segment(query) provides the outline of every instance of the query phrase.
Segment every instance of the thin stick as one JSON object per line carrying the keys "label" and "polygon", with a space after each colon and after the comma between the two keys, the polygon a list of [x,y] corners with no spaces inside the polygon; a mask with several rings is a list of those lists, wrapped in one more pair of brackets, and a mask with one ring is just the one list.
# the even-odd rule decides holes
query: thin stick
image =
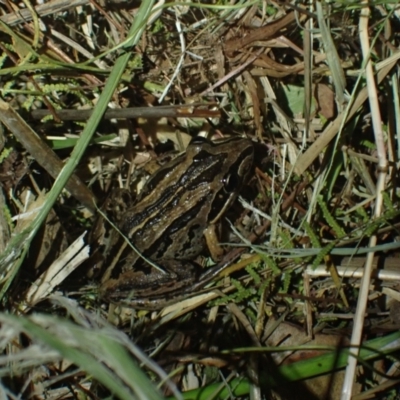
{"label": "thin stick", "polygon": [[[378,156],[378,171],[379,173],[376,190],[377,195],[374,213],[374,218],[378,218],[381,214],[383,202],[383,198],[382,194],[385,186],[385,180],[388,167],[388,163],[385,151],[382,128],[382,124],[376,87],[370,55],[371,48],[368,33],[368,21],[370,13],[367,1],[363,0],[364,6],[361,12],[359,25],[360,39],[364,61],[366,61],[365,68],[367,87],[373,127]],[[351,400],[357,364],[357,359],[360,349],[364,321],[367,305],[369,289],[373,265],[374,252],[368,253],[358,299],[351,340],[351,346],[343,386],[341,400]],[[369,246],[374,247],[377,242],[377,236],[374,235],[370,237]]]}
{"label": "thin stick", "polygon": [[[54,14],[60,12],[73,8],[87,4],[90,1],[86,0],[66,0],[58,1],[57,0],[42,4],[34,7],[35,12],[41,17]],[[32,20],[32,15],[31,11],[27,8],[23,9],[19,9],[18,13],[11,13],[1,16],[0,19],[8,25],[11,26]]]}
{"label": "thin stick", "polygon": [[[214,118],[220,116],[220,110],[211,108],[217,106],[217,103],[193,103],[195,104],[190,104],[150,107],[137,107],[117,109],[107,109],[103,117],[105,119],[149,118],[178,117],[181,118]],[[73,120],[87,120],[93,114],[93,109],[81,110],[65,109],[63,110],[56,110],[57,117],[62,121]],[[34,119],[40,119],[51,114],[49,110],[33,110],[28,115]]]}

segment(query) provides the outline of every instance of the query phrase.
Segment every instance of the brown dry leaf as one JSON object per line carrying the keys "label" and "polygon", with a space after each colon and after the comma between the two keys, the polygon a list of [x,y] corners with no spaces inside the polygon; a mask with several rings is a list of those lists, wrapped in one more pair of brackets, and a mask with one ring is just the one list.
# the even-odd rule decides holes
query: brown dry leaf
{"label": "brown dry leaf", "polygon": [[259,99],[259,95],[258,95],[256,82],[248,71],[242,72],[246,82],[246,87],[252,103],[252,110],[254,118],[254,122],[258,136],[261,137],[262,131],[263,129],[261,125],[260,103]]}
{"label": "brown dry leaf", "polygon": [[41,230],[35,237],[32,243],[30,257],[34,257],[33,252],[36,253],[34,264],[34,268],[39,268],[44,262],[48,265],[61,254],[60,253],[65,250],[68,245],[66,233],[56,213],[52,209],[48,215],[45,223]]}
{"label": "brown dry leaf", "polygon": [[28,171],[28,166],[26,161],[22,154],[16,151],[11,151],[9,155],[0,163],[0,180],[1,184],[6,192],[9,192],[10,189],[14,189],[15,187],[26,174]]}
{"label": "brown dry leaf", "polygon": [[315,94],[317,101],[320,114],[328,120],[333,119],[336,113],[335,96],[333,91],[325,84],[319,83],[315,85]]}
{"label": "brown dry leaf", "polygon": [[[267,340],[265,344],[272,347],[281,346],[323,346],[339,348],[348,345],[348,338],[338,335],[331,335],[317,334],[314,339],[310,340],[303,329],[288,323],[282,321]],[[344,376],[344,370],[339,371],[303,381],[303,385],[310,394],[314,395],[316,399],[327,400],[335,400],[340,398]],[[327,352],[320,350],[300,350],[292,352],[276,353],[272,356],[277,363],[289,364],[318,356]],[[361,385],[355,385],[353,394],[360,393]],[[271,317],[267,324],[266,328],[271,326],[277,322]]]}
{"label": "brown dry leaf", "polygon": [[81,264],[89,257],[89,246],[83,241],[86,231],[72,243],[48,269],[32,284],[26,295],[25,300],[28,305],[27,307],[34,305],[39,301],[47,297],[56,287],[62,283],[65,278],[69,275]]}

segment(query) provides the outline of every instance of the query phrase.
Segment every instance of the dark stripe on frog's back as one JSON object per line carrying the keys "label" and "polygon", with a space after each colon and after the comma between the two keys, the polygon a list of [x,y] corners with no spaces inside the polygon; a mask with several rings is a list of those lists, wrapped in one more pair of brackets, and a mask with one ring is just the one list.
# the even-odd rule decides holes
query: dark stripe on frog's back
{"label": "dark stripe on frog's back", "polygon": [[[153,214],[156,214],[161,208],[165,208],[169,201],[170,204],[176,204],[176,196],[181,197],[186,191],[193,190],[199,185],[212,182],[217,174],[220,173],[227,154],[222,153],[217,155],[211,154],[203,150],[198,154],[200,163],[190,161],[191,163],[187,169],[183,168],[184,173],[177,175],[176,171],[177,163],[172,165],[168,164],[156,173],[157,179],[152,178],[152,187],[156,180],[159,184],[165,176],[171,174],[175,176],[167,178],[171,181],[170,185],[165,188],[160,197],[155,191],[149,191],[146,184],[145,192],[139,203],[126,213],[124,222],[122,225],[122,231],[127,234],[145,221]],[[189,179],[193,181],[188,185],[186,181]],[[205,161],[208,161],[207,165]],[[151,198],[157,196],[156,198]]]}
{"label": "dark stripe on frog's back", "polygon": [[[156,171],[147,181],[143,188],[138,197],[138,203],[145,197],[149,195],[158,185],[165,177],[168,173],[172,173],[176,167],[180,165],[186,157],[185,153],[183,153],[167,163],[167,164]],[[177,175],[173,174],[173,177]]]}
{"label": "dark stripe on frog's back", "polygon": [[[227,157],[226,153],[221,153],[217,155],[213,155],[203,150],[196,157],[198,165],[191,165],[188,169],[187,174],[183,177],[179,183],[179,185],[187,185],[187,190],[193,190],[199,185],[206,183],[212,183],[217,175],[223,175],[227,172],[225,167],[223,170],[224,163]],[[189,183],[186,182],[186,179],[190,179]]]}
{"label": "dark stripe on frog's back", "polygon": [[[142,252],[150,258],[153,251],[148,251],[147,244],[153,244],[152,248],[157,248],[161,242],[167,242],[174,233],[190,225],[191,221],[197,221],[197,228],[201,233],[206,227],[208,223],[208,215],[207,208],[212,204],[215,193],[210,191],[207,182],[203,181],[195,187],[193,186],[190,191],[184,190],[180,187],[163,205],[163,212],[153,218],[148,218],[144,225],[139,228],[130,236],[132,241],[138,248]],[[186,210],[179,214],[179,209]]]}
{"label": "dark stripe on frog's back", "polygon": [[[157,235],[157,239],[153,241],[150,247],[140,249],[145,256],[157,261],[170,256],[166,253],[175,239],[174,234],[178,232],[184,227],[187,229],[187,236],[184,242],[179,243],[175,242],[176,247],[174,251],[173,257],[178,260],[188,260],[201,254],[205,246],[203,231],[207,225],[207,221],[200,221],[195,217],[202,212],[202,208],[205,207],[205,202],[209,200],[205,198],[197,202],[195,206],[187,210],[179,219],[175,219],[161,235]],[[143,233],[152,229],[147,225],[142,229],[138,230],[132,238],[132,242],[138,242],[134,239],[143,237]],[[191,252],[190,256],[187,252]]]}

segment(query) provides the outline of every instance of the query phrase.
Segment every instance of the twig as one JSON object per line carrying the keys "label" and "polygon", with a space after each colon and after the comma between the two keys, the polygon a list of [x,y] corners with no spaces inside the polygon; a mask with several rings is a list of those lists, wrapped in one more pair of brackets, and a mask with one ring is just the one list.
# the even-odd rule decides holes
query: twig
{"label": "twig", "polygon": [[[378,218],[381,215],[383,203],[383,198],[382,194],[385,186],[385,180],[388,167],[388,163],[385,150],[380,111],[376,87],[370,55],[371,48],[368,33],[368,23],[370,12],[367,1],[363,0],[364,6],[361,11],[359,25],[360,39],[365,66],[366,80],[373,127],[377,149],[378,159],[378,170],[379,174],[376,189],[377,196],[375,205],[374,218]],[[351,339],[351,346],[343,386],[341,400],[350,400],[352,396],[352,392],[357,364],[357,359],[360,349],[364,321],[368,299],[369,288],[373,266],[374,252],[368,253],[358,299]],[[369,246],[374,247],[377,242],[377,236],[374,235],[370,237]]]}
{"label": "twig", "polygon": [[[62,1],[51,1],[47,3],[34,7],[35,12],[41,17],[54,14],[62,11],[70,9],[75,7],[84,5],[90,2],[87,0],[64,0]],[[32,12],[28,9],[22,9],[17,13],[12,13],[1,16],[0,19],[8,25],[11,26],[32,20]]]}
{"label": "twig", "polygon": [[287,27],[291,23],[295,21],[295,14],[296,13],[292,12],[287,14],[283,17],[253,31],[243,38],[234,38],[227,41],[224,46],[224,49],[227,54],[231,54],[240,49],[253,42],[260,40],[266,40],[272,37],[283,28]]}
{"label": "twig", "polygon": [[158,101],[161,104],[164,98],[167,94],[174,81],[178,75],[180,71],[184,61],[186,48],[186,44],[184,36],[182,31],[181,24],[177,15],[176,26],[179,35],[181,46],[181,55],[177,66],[172,77],[167,85]]}
{"label": "twig", "polygon": [[224,77],[217,82],[215,84],[208,88],[199,95],[201,97],[212,91],[216,88],[220,86],[233,77],[242,71],[249,65],[255,61],[259,56],[263,50],[264,49],[260,49],[256,54],[248,59],[245,63],[241,65],[237,68],[229,73]]}
{"label": "twig", "polygon": [[[366,100],[368,96],[368,88],[363,88],[358,94],[352,105],[351,104],[350,109],[341,113],[335,118],[318,138],[298,159],[296,163],[295,169],[298,175],[302,175],[306,170],[321,153],[330,142],[334,138],[341,126],[351,119]],[[383,64],[382,68],[378,73],[376,79],[377,83],[380,84],[397,62],[397,57],[390,57],[390,62]],[[372,80],[375,78],[369,78]]]}
{"label": "twig", "polygon": [[[111,119],[148,118],[171,118],[214,118],[220,116],[220,111],[210,109],[210,107],[215,107],[217,103],[195,103],[191,104],[174,106],[138,107],[115,109],[107,109],[103,117],[105,119]],[[74,121],[81,120],[87,120],[91,115],[93,111],[92,109],[83,110],[65,109],[63,110],[56,110],[57,117],[62,121],[66,121],[70,120]],[[29,114],[32,119],[41,119],[46,116],[51,115],[50,111],[46,110],[32,110]]]}
{"label": "twig", "polygon": [[[62,162],[49,146],[44,142],[8,103],[0,102],[0,120],[14,135],[23,145],[26,149],[41,166],[55,179],[56,179],[64,166]],[[74,197],[92,211],[93,207],[94,197],[92,193],[77,175],[72,174],[66,186]]]}

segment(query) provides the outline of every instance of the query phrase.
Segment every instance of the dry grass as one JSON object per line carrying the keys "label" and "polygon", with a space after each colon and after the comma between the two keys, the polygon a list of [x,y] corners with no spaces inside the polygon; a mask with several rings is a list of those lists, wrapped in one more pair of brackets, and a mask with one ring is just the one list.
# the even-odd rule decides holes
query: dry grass
{"label": "dry grass", "polygon": [[[67,3],[55,0],[45,4],[1,2],[0,27],[0,119],[4,126],[0,134],[0,228],[1,320],[0,398],[109,398],[161,398],[193,389],[184,398],[208,399],[222,388],[226,397],[347,399],[365,396],[392,399],[399,395],[397,361],[393,358],[382,361],[385,353],[399,354],[399,304],[398,235],[399,217],[397,184],[400,153],[400,110],[398,74],[400,9],[396,3],[345,3],[315,4],[251,2],[224,3],[103,2],[72,0]],[[128,187],[134,199],[152,162],[184,149],[196,134],[216,138],[238,135],[253,138],[256,156],[253,174],[228,216],[234,244],[225,246],[225,258],[239,260],[228,268],[202,293],[195,293],[159,312],[137,312],[108,304],[97,295],[103,269],[95,260],[94,228],[98,209],[111,194]],[[307,380],[300,387],[295,381],[327,372],[328,381]],[[344,373],[331,372],[348,364]]]}

